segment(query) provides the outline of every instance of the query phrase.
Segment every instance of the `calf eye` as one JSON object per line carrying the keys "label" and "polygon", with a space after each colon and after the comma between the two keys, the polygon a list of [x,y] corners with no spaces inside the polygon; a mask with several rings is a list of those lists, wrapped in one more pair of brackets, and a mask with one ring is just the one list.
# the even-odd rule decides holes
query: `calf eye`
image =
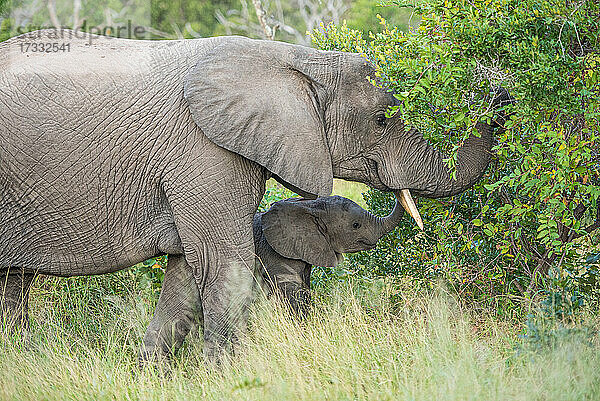
{"label": "calf eye", "polygon": [[383,127],[385,126],[387,122],[387,118],[386,118],[385,114],[378,114],[376,118],[376,122],[378,126]]}
{"label": "calf eye", "polygon": [[354,230],[355,228],[355,230],[359,228],[360,228],[361,224],[360,226],[360,223],[356,222],[354,222],[352,226]]}

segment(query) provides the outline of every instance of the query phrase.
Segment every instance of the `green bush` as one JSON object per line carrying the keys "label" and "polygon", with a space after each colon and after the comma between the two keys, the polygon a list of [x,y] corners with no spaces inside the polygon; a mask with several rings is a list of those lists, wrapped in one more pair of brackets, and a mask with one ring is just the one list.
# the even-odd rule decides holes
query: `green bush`
{"label": "green bush", "polygon": [[130,270],[134,274],[136,281],[141,288],[150,289],[154,294],[159,294],[167,265],[168,261],[168,255],[162,255],[157,257],[147,260],[132,267]]}
{"label": "green bush", "polygon": [[[556,349],[568,342],[576,342],[580,344],[593,347],[594,341],[598,336],[598,329],[596,324],[589,324],[589,310],[598,311],[595,305],[586,309],[582,308],[589,297],[588,293],[583,293],[574,288],[565,288],[560,283],[556,283],[552,290],[546,291],[546,296],[526,319],[524,332],[521,336],[522,341],[516,344],[517,354],[532,351],[548,351],[548,349]],[[571,283],[578,283],[572,279]],[[558,279],[552,275],[552,279]],[[595,291],[599,290],[596,286]]]}
{"label": "green bush", "polygon": [[289,198],[294,197],[298,197],[298,195],[289,190],[272,180],[267,182],[265,193],[258,208],[259,212],[265,211],[269,209],[273,203],[280,200]]}
{"label": "green bush", "polygon": [[[432,276],[443,275],[466,300],[512,309],[516,300],[534,297],[549,285],[581,280],[586,258],[595,252],[596,229],[600,227],[599,143],[600,121],[600,6],[597,1],[527,0],[420,0],[410,4],[400,0],[393,3],[401,7],[412,6],[421,23],[418,28],[404,32],[381,21],[385,28],[382,32],[369,35],[369,39],[347,26],[329,25],[312,34],[317,47],[363,53],[377,67],[374,81],[394,91],[400,105],[389,110],[390,115],[397,113],[409,124],[420,129],[428,140],[449,154],[447,161],[451,173],[456,168],[457,148],[470,136],[477,121],[493,117],[488,107],[489,94],[494,87],[505,86],[518,101],[505,110],[512,115],[494,148],[495,158],[482,181],[466,193],[444,200],[420,200],[419,205],[426,227],[425,232],[417,233],[409,223],[404,223],[372,251],[351,257],[351,268],[371,274],[409,276],[426,283]],[[366,196],[368,206],[378,213],[390,210],[391,198],[371,190]],[[585,272],[587,282],[597,283],[596,268]],[[581,288],[589,297],[597,294],[590,286]],[[559,280],[549,280],[547,274],[551,269]]]}

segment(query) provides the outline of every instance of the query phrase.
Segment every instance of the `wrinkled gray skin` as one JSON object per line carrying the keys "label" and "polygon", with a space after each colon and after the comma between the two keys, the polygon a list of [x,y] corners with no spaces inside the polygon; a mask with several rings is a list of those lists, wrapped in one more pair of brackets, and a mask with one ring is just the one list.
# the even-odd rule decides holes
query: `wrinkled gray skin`
{"label": "wrinkled gray skin", "polygon": [[256,269],[266,295],[278,294],[288,303],[294,313],[301,316],[306,313],[310,299],[310,277],[312,265],[325,266],[336,266],[342,259],[342,254],[356,252],[374,248],[380,238],[391,231],[400,221],[404,211],[397,201],[389,216],[379,217],[368,212],[349,199],[340,196],[320,197],[315,200],[293,198],[275,202],[268,211],[256,214],[254,218],[254,238],[257,257]]}
{"label": "wrinkled gray skin", "polygon": [[[141,360],[166,356],[176,351],[191,328],[203,321],[206,357],[214,361],[239,338],[246,325],[248,305],[252,297],[254,254],[252,219],[265,190],[265,181],[272,176],[302,195],[330,195],[333,177],[360,182],[385,191],[407,189],[422,197],[446,197],[467,189],[481,177],[489,161],[493,127],[479,122],[480,137],[471,136],[458,153],[457,180],[453,180],[443,162],[444,156],[428,144],[416,130],[406,130],[400,118],[385,119],[385,110],[395,102],[392,94],[370,84],[365,77],[374,75],[373,69],[360,55],[322,51],[284,43],[232,37],[169,41],[138,41],[100,37],[79,32],[47,30],[22,35],[0,44],[0,274],[3,316],[16,323],[27,321],[26,295],[35,273],[64,276],[111,273],[158,255],[169,253],[169,261],[157,309],[143,340]],[[70,52],[24,52],[21,43],[70,43]]]}

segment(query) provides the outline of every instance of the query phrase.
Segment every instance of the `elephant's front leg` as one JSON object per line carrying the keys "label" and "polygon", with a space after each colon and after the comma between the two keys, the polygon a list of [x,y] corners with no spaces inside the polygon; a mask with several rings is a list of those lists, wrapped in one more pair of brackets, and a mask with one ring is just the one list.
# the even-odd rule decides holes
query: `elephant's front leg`
{"label": "elephant's front leg", "polygon": [[200,295],[191,266],[187,263],[183,255],[169,255],[167,268],[157,307],[153,318],[145,334],[139,357],[141,363],[152,360],[167,361],[181,346],[184,339],[191,330],[198,326],[202,312]]}
{"label": "elephant's front leg", "polygon": [[248,240],[245,244],[237,247],[238,253],[226,255],[217,255],[217,259],[210,262],[211,268],[206,279],[202,297],[204,320],[204,354],[209,361],[217,362],[226,354],[233,351],[241,335],[245,332],[247,325],[249,306],[253,296],[254,276],[254,246],[252,241]]}
{"label": "elephant's front leg", "polygon": [[246,328],[249,305],[252,299],[254,283],[254,264],[255,254],[251,219],[262,194],[260,193],[228,199],[217,194],[213,199],[194,203],[198,205],[207,205],[213,210],[207,211],[202,208],[188,208],[175,202],[173,208],[186,262],[190,266],[199,289],[203,314],[204,350],[205,355],[210,362],[218,362],[225,353],[230,351]]}
{"label": "elephant's front leg", "polygon": [[202,134],[194,131],[183,143],[185,154],[177,168],[169,169],[163,178],[163,188],[172,211],[185,260],[190,267],[199,290],[203,314],[204,352],[209,361],[218,363],[225,350],[229,350],[246,328],[249,305],[252,299],[252,291],[254,284],[254,242],[252,224],[253,216],[264,193],[268,172],[258,165],[208,142]]}

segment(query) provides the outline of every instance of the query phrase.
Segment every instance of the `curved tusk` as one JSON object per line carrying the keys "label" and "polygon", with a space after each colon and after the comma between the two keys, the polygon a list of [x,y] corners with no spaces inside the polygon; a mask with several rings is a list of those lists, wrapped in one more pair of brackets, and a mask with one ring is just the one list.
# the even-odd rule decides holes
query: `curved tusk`
{"label": "curved tusk", "polygon": [[399,194],[395,191],[395,196],[397,197],[404,208],[408,213],[414,219],[421,230],[423,230],[424,226],[419,212],[413,199],[408,189],[402,189]]}

